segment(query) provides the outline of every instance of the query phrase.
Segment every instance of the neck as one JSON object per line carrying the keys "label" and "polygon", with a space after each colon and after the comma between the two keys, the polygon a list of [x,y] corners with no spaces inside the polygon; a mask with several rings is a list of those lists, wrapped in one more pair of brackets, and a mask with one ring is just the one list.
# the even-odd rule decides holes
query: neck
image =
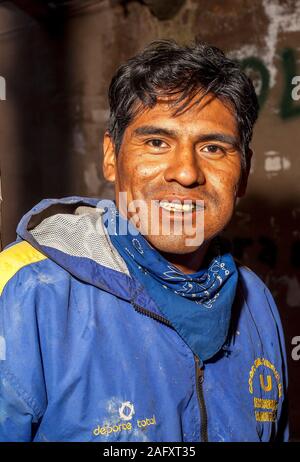
{"label": "neck", "polygon": [[198,271],[207,263],[206,258],[210,241],[208,241],[203,243],[200,247],[193,252],[186,254],[177,254],[164,252],[160,252],[162,256],[176,267],[182,272],[186,274],[190,274],[194,273]]}

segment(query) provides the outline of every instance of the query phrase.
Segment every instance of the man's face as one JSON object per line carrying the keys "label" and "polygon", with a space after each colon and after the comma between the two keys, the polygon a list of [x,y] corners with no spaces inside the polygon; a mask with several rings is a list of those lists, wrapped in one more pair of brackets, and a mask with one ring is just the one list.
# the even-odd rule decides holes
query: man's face
{"label": "man's face", "polygon": [[[230,220],[232,216],[236,199],[244,193],[246,177],[242,175],[240,139],[234,113],[217,98],[207,95],[200,104],[191,105],[184,113],[174,116],[174,107],[170,107],[167,100],[161,100],[151,109],[147,109],[137,115],[125,131],[119,153],[115,156],[114,145],[108,134],[104,137],[104,176],[115,183],[116,203],[119,208],[119,192],[126,192],[128,203],[134,200],[143,200],[149,212],[155,203],[159,210],[159,235],[151,233],[154,217],[143,209],[137,210],[139,221],[137,225],[151,244],[160,251],[175,254],[183,254],[195,251],[198,247],[187,245],[187,236],[183,233],[175,236],[172,226],[172,221],[183,219],[173,212],[159,206],[159,201],[172,201],[197,200],[204,201],[204,241],[208,242],[215,236],[220,233]],[[170,234],[161,233],[162,214],[169,216],[171,223]],[[198,212],[194,210],[191,216],[194,224]],[[132,214],[122,211],[129,219]]]}

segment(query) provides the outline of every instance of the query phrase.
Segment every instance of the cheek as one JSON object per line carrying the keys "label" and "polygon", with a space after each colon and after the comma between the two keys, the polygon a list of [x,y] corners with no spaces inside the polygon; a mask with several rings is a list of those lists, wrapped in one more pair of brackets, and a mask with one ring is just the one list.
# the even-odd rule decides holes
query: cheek
{"label": "cheek", "polygon": [[146,162],[141,160],[134,165],[134,172],[137,178],[147,179],[148,180],[157,176],[165,168],[162,162]]}
{"label": "cheek", "polygon": [[229,199],[235,197],[238,187],[240,180],[240,170],[233,168],[227,171],[215,170],[209,173],[208,180],[209,183],[215,191],[218,196]]}
{"label": "cheek", "polygon": [[129,184],[132,177],[131,170],[132,172],[132,167],[126,156],[123,155],[118,158],[117,164],[117,168],[116,183],[120,191],[123,191],[127,189]]}
{"label": "cheek", "polygon": [[120,185],[129,187],[134,190],[140,189],[149,186],[149,182],[159,177],[164,168],[161,162],[146,162],[141,158],[137,158],[135,162],[122,162],[122,166],[118,167],[119,177],[119,181]]}
{"label": "cheek", "polygon": [[136,158],[134,163],[124,156],[123,158],[119,160],[118,165],[116,180],[116,192],[128,192],[128,198],[133,197],[140,196],[147,187],[154,177],[156,177],[159,170],[157,166],[152,166],[146,165],[140,158]]}
{"label": "cheek", "polygon": [[223,221],[228,219],[232,215],[235,204],[236,198],[237,189],[239,181],[239,178],[230,174],[222,172],[217,172],[209,181],[209,188],[212,200],[211,203],[214,209],[215,219],[218,221]]}

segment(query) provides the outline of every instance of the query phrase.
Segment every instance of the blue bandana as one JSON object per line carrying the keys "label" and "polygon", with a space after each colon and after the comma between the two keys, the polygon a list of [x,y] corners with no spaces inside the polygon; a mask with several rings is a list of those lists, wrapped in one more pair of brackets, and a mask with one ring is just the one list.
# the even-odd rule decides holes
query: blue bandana
{"label": "blue bandana", "polygon": [[[238,277],[237,269],[231,254],[223,252],[217,238],[211,244],[212,252],[212,258],[207,268],[202,269],[196,273],[186,275],[169,262],[156,250],[147,241],[134,226],[120,215],[116,207],[112,207],[109,211],[107,219],[104,214],[104,225],[108,228],[112,243],[125,261],[131,274],[142,284],[161,312],[170,322],[185,342],[198,357],[202,361],[208,360],[220,350],[226,341],[231,317],[231,309],[235,297]],[[127,234],[119,233],[120,229],[129,229]],[[111,227],[107,227],[110,222]]]}

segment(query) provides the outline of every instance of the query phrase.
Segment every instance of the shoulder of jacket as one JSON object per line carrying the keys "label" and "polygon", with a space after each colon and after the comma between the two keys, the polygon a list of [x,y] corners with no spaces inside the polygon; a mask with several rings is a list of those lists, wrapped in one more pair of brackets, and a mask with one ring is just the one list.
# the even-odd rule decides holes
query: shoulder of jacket
{"label": "shoulder of jacket", "polygon": [[249,268],[245,266],[241,266],[238,268],[239,272],[239,277],[241,289],[244,298],[248,306],[252,313],[260,317],[265,317],[271,313],[273,317],[275,316],[277,325],[280,323],[280,318],[277,306],[273,296],[270,290],[263,280],[253,271]]}
{"label": "shoulder of jacket", "polygon": [[236,259],[234,259],[238,269],[240,276],[245,285],[249,284],[254,285],[258,289],[260,288],[264,290],[266,287],[265,283],[263,281],[252,269],[245,265],[243,263]]}
{"label": "shoulder of jacket", "polygon": [[47,259],[47,257],[32,246],[26,241],[21,241],[14,244],[3,250],[0,254],[0,296],[6,285],[14,276],[18,271],[27,266]]}

